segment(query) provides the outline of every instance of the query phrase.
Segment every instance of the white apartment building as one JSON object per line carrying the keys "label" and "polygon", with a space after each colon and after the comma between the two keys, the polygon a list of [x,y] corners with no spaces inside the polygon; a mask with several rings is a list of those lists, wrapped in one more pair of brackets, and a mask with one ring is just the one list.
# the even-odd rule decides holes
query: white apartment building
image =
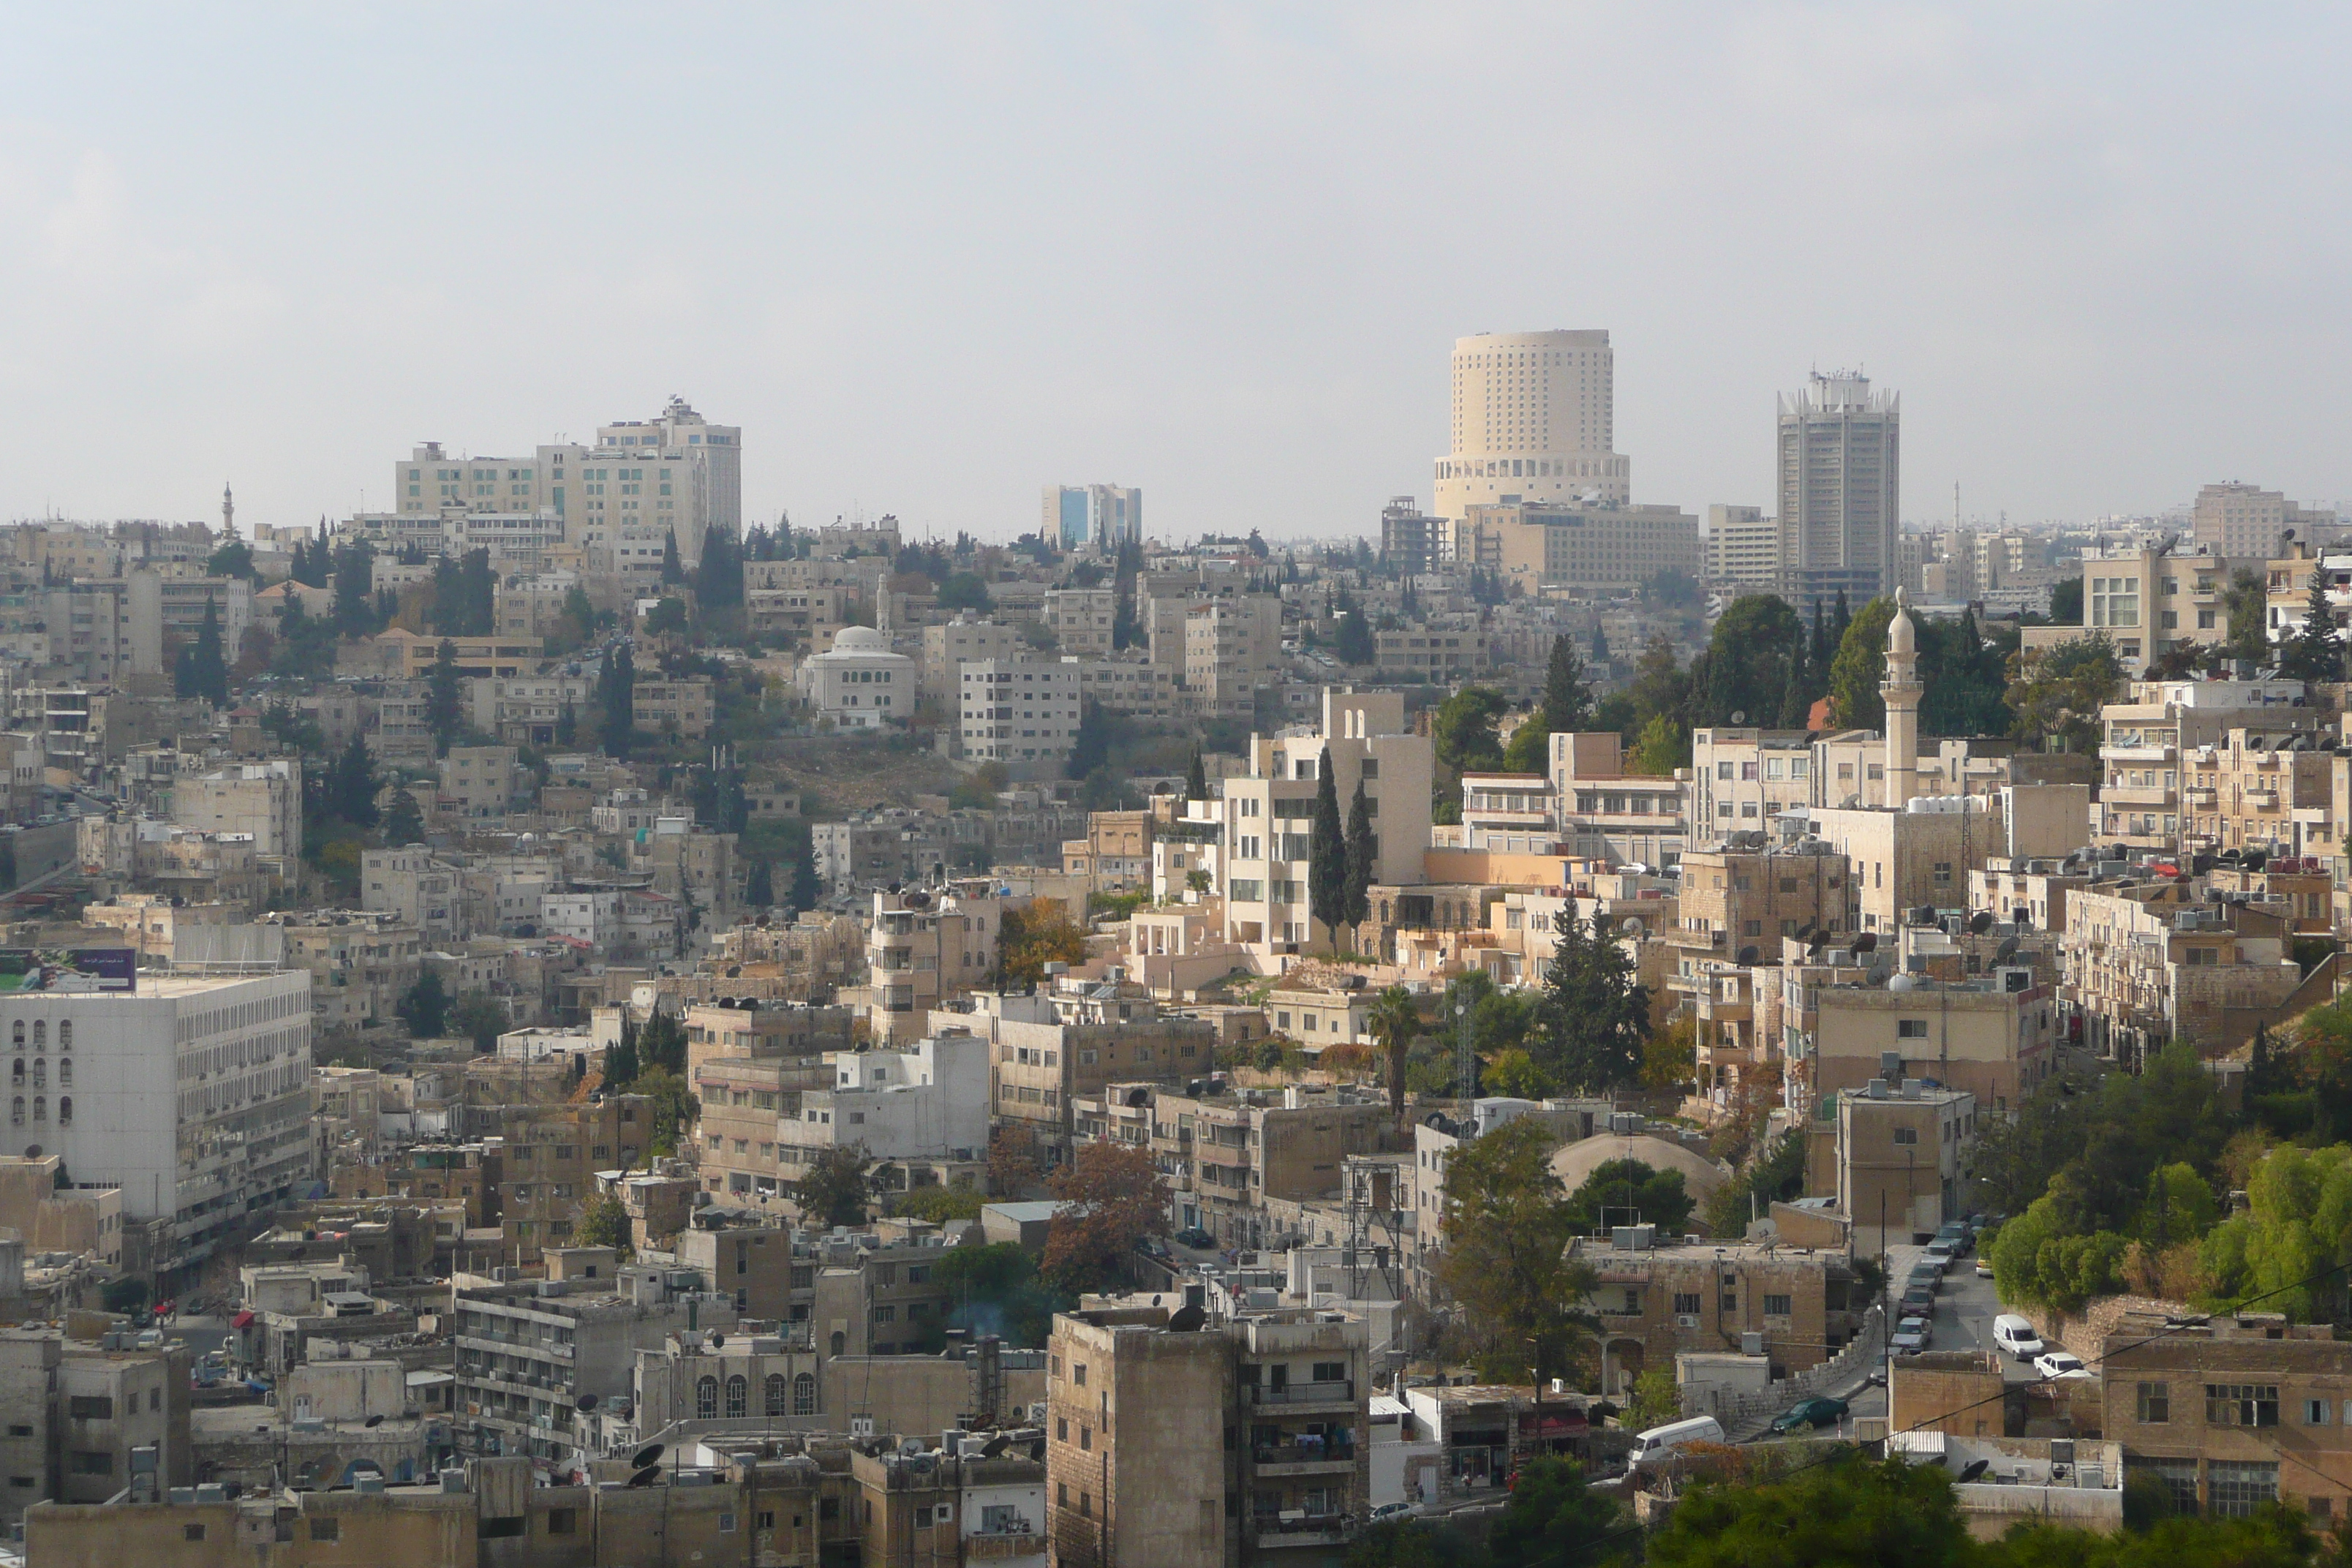
{"label": "white apartment building", "polygon": [[2180,646],[2209,647],[2225,640],[2229,632],[2226,597],[2234,566],[2254,563],[2210,552],[2200,545],[2195,552],[2141,547],[2087,552],[2081,562],[2084,577],[2084,620],[2080,626],[2028,626],[2022,632],[2022,647],[2031,654],[2094,634],[2105,636],[2128,674],[2142,674],[2150,661]]}
{"label": "white apartment building", "polygon": [[961,670],[959,724],[964,754],[979,760],[1029,764],[1033,772],[1068,761],[1081,717],[1081,680],[1076,663],[1053,659],[1015,658],[967,662]]}
{"label": "white apartment building", "polygon": [[1456,339],[1452,358],[1451,451],[1435,463],[1435,514],[1459,520],[1474,503],[1625,501],[1630,499],[1630,460],[1613,452],[1613,355],[1606,331],[1553,331],[1476,335]]}
{"label": "white apartment building", "polygon": [[1430,739],[1408,732],[1402,693],[1324,689],[1320,725],[1254,739],[1248,775],[1223,779],[1224,839],[1222,853],[1227,938],[1292,952],[1321,944],[1329,937],[1313,922],[1307,880],[1313,816],[1321,769],[1330,767],[1344,825],[1359,781],[1365,790],[1376,846],[1374,882],[1384,886],[1418,885],[1424,880],[1423,855],[1429,843],[1433,751]]}
{"label": "white apartment building", "polygon": [[1017,626],[981,617],[965,610],[948,621],[924,626],[922,630],[923,645],[919,695],[951,707],[961,702],[961,666],[971,660],[1010,658],[1022,652],[1026,645]]}
{"label": "white apartment building", "polygon": [[874,1039],[901,1045],[921,1036],[930,1011],[945,997],[987,984],[998,967],[1004,901],[992,894],[993,884],[983,879],[934,889],[916,889],[875,892],[867,945],[870,1000],[868,1017]]}
{"label": "white apartment building", "polygon": [[1280,661],[1281,605],[1276,595],[1257,594],[1216,596],[1193,602],[1185,608],[1183,623],[1183,704],[1188,714],[1204,718],[1247,718],[1255,715],[1256,689],[1275,679]]}
{"label": "white apartment building", "polygon": [[166,1291],[177,1289],[205,1258],[245,1237],[253,1216],[292,1196],[312,1173],[310,974],[296,970],[226,979],[140,971],[135,991],[45,990],[0,994],[0,1028],[9,1063],[8,1117],[0,1127],[0,1155],[58,1155],[78,1188],[119,1188],[126,1218],[170,1222],[155,1267]]}
{"label": "white apartment building", "polygon": [[887,635],[870,627],[848,626],[837,634],[830,649],[803,660],[794,674],[795,687],[819,715],[844,728],[878,728],[888,722],[906,723],[913,720],[918,695],[918,667],[914,658],[892,651]]}
{"label": "white apartment building", "polygon": [[1703,546],[1703,579],[1709,584],[1774,589],[1780,583],[1783,562],[1782,532],[1779,521],[1757,507],[1717,504],[1708,507]]}
{"label": "white apartment building", "polygon": [[1845,589],[1854,606],[1898,585],[1900,398],[1891,392],[1873,391],[1868,377],[1854,372],[1814,373],[1802,391],[1779,397],[1779,516],[1786,531],[1785,590],[1800,604]]}
{"label": "white apartment building", "polygon": [[[989,1140],[990,1049],[988,1041],[970,1034],[927,1037],[901,1049],[824,1053],[823,1061],[833,1075],[834,1088],[802,1091],[799,1115],[780,1114],[777,1128],[779,1162],[789,1168],[806,1164],[832,1147],[856,1144],[872,1159],[965,1162],[985,1157]],[[798,1170],[785,1170],[785,1180],[798,1180]]]}

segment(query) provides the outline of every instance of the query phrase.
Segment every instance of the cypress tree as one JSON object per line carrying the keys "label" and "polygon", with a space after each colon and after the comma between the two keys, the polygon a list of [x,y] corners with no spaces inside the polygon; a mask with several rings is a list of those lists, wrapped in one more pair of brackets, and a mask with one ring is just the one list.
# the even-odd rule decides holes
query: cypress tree
{"label": "cypress tree", "polygon": [[1189,801],[1204,801],[1209,798],[1202,753],[1196,746],[1188,770],[1185,798]]}
{"label": "cypress tree", "polygon": [[435,740],[436,755],[445,756],[462,725],[460,680],[453,641],[446,637],[439,644],[427,683],[426,721]]}
{"label": "cypress tree", "polygon": [[216,605],[208,595],[198,635],[189,658],[189,685],[192,689],[188,695],[200,696],[217,708],[228,705],[228,681]]}
{"label": "cypress tree", "polygon": [[774,903],[771,862],[761,859],[753,862],[746,882],[746,903],[754,908],[769,908]]}
{"label": "cypress tree", "polygon": [[1360,777],[1353,793],[1348,817],[1346,845],[1347,858],[1343,903],[1343,916],[1350,927],[1359,926],[1369,916],[1369,889],[1375,879],[1377,865],[1369,800]]}
{"label": "cypress tree", "polygon": [[602,677],[603,734],[604,752],[612,757],[625,759],[629,753],[634,728],[634,668],[628,645],[623,644],[616,648]]}
{"label": "cypress tree", "polygon": [[1327,752],[1318,768],[1318,784],[1310,833],[1308,888],[1311,917],[1325,923],[1336,937],[1345,919],[1348,859],[1344,829],[1339,806],[1330,754]]}

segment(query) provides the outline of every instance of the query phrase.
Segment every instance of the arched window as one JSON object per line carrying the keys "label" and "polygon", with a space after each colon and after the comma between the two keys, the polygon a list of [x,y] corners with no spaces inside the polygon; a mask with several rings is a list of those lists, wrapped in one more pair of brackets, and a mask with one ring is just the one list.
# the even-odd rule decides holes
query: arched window
{"label": "arched window", "polygon": [[716,1418],[718,1412],[718,1383],[714,1377],[705,1376],[698,1381],[696,1398],[696,1411],[698,1418],[708,1419]]}
{"label": "arched window", "polygon": [[26,1119],[26,1100],[21,1094],[12,1098],[11,1122],[16,1125],[22,1125]]}
{"label": "arched window", "polygon": [[45,1096],[36,1094],[33,1098],[33,1121],[37,1123],[47,1121],[47,1100]]}
{"label": "arched window", "polygon": [[73,1063],[70,1058],[62,1058],[58,1065],[58,1084],[60,1088],[71,1088],[73,1080]]}
{"label": "arched window", "polygon": [[36,1058],[33,1062],[32,1087],[37,1089],[47,1087],[47,1066],[45,1058]]}
{"label": "arched window", "polygon": [[69,1050],[72,1045],[73,1036],[73,1025],[71,1020],[63,1020],[59,1022],[58,1034],[58,1042],[60,1050]]}
{"label": "arched window", "polygon": [[836,1357],[845,1354],[845,1338],[842,1331],[834,1331],[830,1337],[830,1354]]}
{"label": "arched window", "polygon": [[786,1415],[786,1380],[782,1373],[772,1373],[765,1378],[763,1390],[764,1395],[763,1414],[769,1416]]}
{"label": "arched window", "polygon": [[23,1085],[26,1076],[26,1060],[19,1057],[14,1059],[11,1076],[12,1084],[19,1088]]}
{"label": "arched window", "polygon": [[748,1414],[748,1384],[746,1378],[739,1374],[728,1379],[726,1389],[726,1414],[729,1418],[741,1418]]}
{"label": "arched window", "polygon": [[59,1125],[70,1125],[73,1116],[73,1107],[70,1096],[61,1096],[58,1102],[58,1119]]}
{"label": "arched window", "polygon": [[15,1046],[21,1047],[26,1044],[26,1025],[21,1019],[13,1023],[12,1042]]}
{"label": "arched window", "polygon": [[816,1413],[816,1383],[812,1373],[803,1371],[793,1379],[793,1414],[796,1415],[809,1415]]}
{"label": "arched window", "polygon": [[37,1048],[45,1047],[47,1041],[47,1021],[37,1020],[33,1025],[33,1042]]}

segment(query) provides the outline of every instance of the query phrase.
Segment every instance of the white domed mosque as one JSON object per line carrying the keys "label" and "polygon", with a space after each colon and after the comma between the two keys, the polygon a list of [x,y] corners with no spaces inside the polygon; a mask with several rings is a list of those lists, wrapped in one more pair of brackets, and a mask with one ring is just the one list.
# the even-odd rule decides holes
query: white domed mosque
{"label": "white domed mosque", "polygon": [[916,660],[893,651],[887,632],[854,625],[835,633],[831,649],[804,660],[795,674],[796,688],[820,716],[832,718],[840,728],[878,728],[888,722],[905,723],[912,719],[917,700]]}

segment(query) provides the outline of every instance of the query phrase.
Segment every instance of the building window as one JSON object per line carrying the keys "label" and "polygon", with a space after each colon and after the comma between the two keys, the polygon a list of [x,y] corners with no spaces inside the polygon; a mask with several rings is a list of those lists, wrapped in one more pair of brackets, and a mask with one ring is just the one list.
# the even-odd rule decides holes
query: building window
{"label": "building window", "polygon": [[748,1383],[746,1378],[736,1374],[728,1380],[726,1387],[726,1414],[729,1418],[740,1418],[748,1415]]}
{"label": "building window", "polygon": [[797,1415],[814,1415],[816,1411],[816,1384],[812,1373],[803,1372],[796,1375],[793,1381],[793,1413]]}
{"label": "building window", "polygon": [[718,1415],[718,1384],[715,1377],[706,1376],[698,1380],[697,1386],[696,1405],[698,1419],[715,1419]]}
{"label": "building window", "polygon": [[2143,1425],[2168,1425],[2169,1412],[2168,1382],[2141,1382],[2137,1384],[2137,1421]]}
{"label": "building window", "polygon": [[2253,1427],[2276,1426],[2279,1423],[2278,1393],[2276,1385],[2234,1384],[2206,1384],[2207,1425]]}
{"label": "building window", "polygon": [[1897,1031],[1898,1038],[1927,1038],[1928,1034],[1927,1021],[1924,1019],[1899,1019]]}
{"label": "building window", "polygon": [[340,1519],[332,1517],[314,1517],[310,1520],[310,1539],[314,1542],[335,1542],[340,1540]]}
{"label": "building window", "polygon": [[1701,1294],[1676,1292],[1674,1297],[1674,1312],[1679,1316],[1696,1316],[1702,1310]]}
{"label": "building window", "polygon": [[771,1416],[787,1415],[785,1380],[782,1373],[772,1373],[765,1378],[763,1388],[763,1414]]}
{"label": "building window", "polygon": [[2305,1425],[2323,1426],[2331,1424],[2333,1410],[2333,1401],[2326,1399],[2305,1400]]}
{"label": "building window", "polygon": [[1791,1296],[1784,1294],[1778,1295],[1767,1293],[1763,1298],[1764,1303],[1763,1310],[1766,1316],[1788,1316],[1791,1314]]}
{"label": "building window", "polygon": [[2207,1465],[2211,1513],[2219,1517],[2250,1518],[2263,1506],[2276,1501],[2278,1468],[2276,1462],[2233,1462],[2215,1460]]}
{"label": "building window", "polygon": [[1893,1130],[1893,1142],[1898,1145],[1907,1145],[1916,1144],[1918,1141],[1918,1130],[1915,1128],[1899,1127]]}

